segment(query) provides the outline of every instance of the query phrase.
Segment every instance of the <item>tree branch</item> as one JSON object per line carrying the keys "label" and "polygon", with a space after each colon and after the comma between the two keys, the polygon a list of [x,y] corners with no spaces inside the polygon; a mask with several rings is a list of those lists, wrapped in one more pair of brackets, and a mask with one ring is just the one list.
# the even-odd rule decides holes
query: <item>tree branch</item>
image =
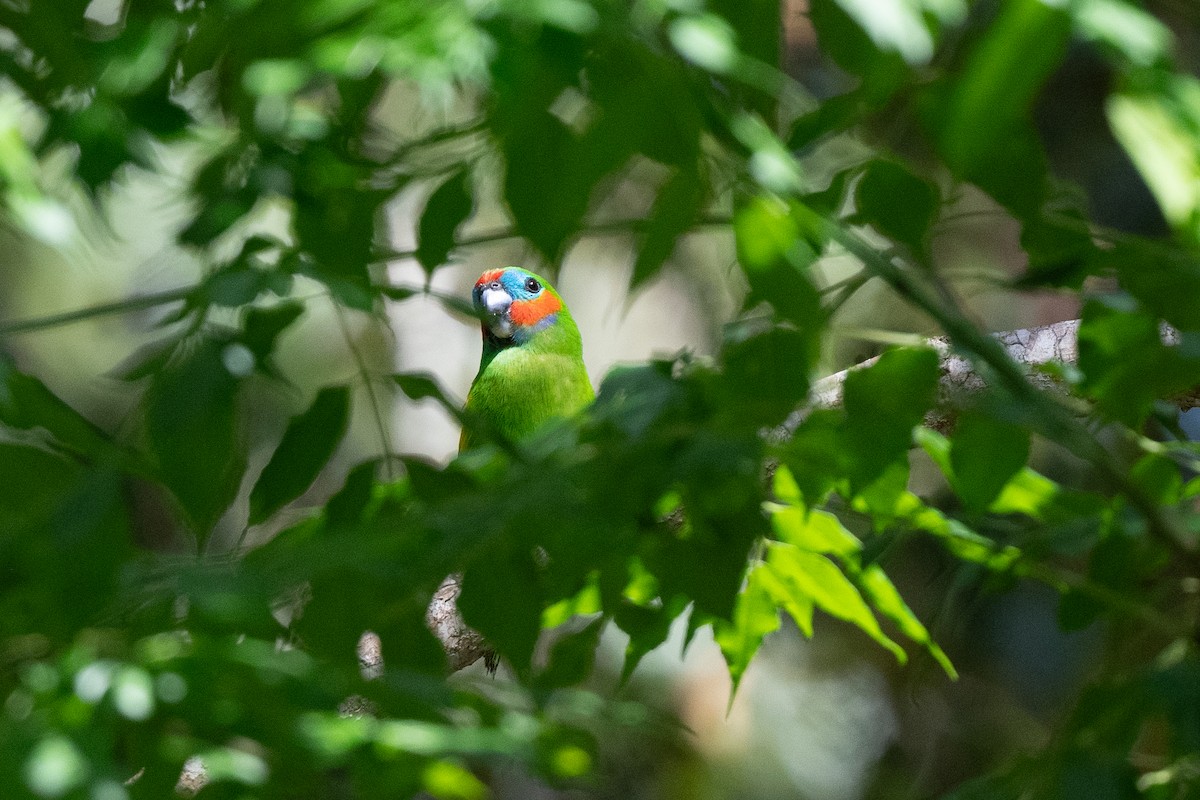
{"label": "tree branch", "polygon": [[[1028,369],[1027,380],[1039,390],[1065,394],[1066,388],[1051,370],[1038,369],[1050,365],[1072,365],[1078,362],[1078,335],[1080,320],[1067,320],[1039,327],[994,333],[992,337],[1003,347],[1009,358]],[[939,353],[941,358],[938,408],[926,417],[928,427],[943,431],[951,425],[954,408],[971,396],[983,392],[987,381],[975,368],[970,360],[953,352],[948,337],[933,337],[924,341]],[[814,387],[810,404],[796,412],[783,424],[782,435],[791,435],[813,409],[838,407],[842,404],[845,379],[851,372],[875,364],[876,357],[819,380]],[[1172,398],[1181,411],[1200,406],[1200,386]],[[1163,326],[1163,339],[1166,344],[1177,344],[1180,338],[1174,329]]]}

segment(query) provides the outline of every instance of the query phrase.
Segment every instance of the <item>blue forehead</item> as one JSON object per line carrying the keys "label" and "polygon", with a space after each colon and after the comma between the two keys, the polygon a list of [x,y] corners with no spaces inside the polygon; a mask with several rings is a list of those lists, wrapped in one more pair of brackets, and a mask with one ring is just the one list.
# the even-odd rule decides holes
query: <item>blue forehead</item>
{"label": "blue forehead", "polygon": [[500,279],[502,285],[509,294],[515,298],[522,297],[531,297],[533,294],[525,290],[524,285],[526,281],[532,274],[522,269],[510,267],[503,272]]}

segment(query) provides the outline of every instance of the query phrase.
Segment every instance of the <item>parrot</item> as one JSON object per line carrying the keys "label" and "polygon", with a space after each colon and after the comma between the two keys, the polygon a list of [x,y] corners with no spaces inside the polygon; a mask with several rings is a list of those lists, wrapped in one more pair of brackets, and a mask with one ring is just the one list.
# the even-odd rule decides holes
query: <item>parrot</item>
{"label": "parrot", "polygon": [[[495,432],[514,442],[528,437],[549,420],[572,416],[591,402],[595,394],[583,362],[581,333],[561,297],[544,278],[520,267],[510,266],[484,272],[472,288],[472,304],[481,320],[482,352],[479,370],[470,387],[465,405],[466,412],[479,418]],[[499,664],[498,653],[488,648],[482,655],[487,672],[494,676]],[[470,448],[472,437],[464,426],[459,443],[460,452]]]}
{"label": "parrot", "polygon": [[[560,295],[545,279],[521,267],[509,266],[484,272],[472,288],[472,305],[481,318],[482,354],[479,369],[470,387],[465,405],[467,415],[479,418],[495,432],[514,442],[527,438],[550,419],[571,417],[591,402],[595,395],[583,360],[581,337],[577,326]],[[464,427],[459,444],[460,453],[473,443],[469,431]]]}

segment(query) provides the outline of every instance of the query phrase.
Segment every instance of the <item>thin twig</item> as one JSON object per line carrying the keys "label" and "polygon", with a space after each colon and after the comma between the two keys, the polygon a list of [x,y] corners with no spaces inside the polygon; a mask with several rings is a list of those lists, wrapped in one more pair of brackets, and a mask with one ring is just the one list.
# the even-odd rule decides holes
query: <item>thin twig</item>
{"label": "thin twig", "polygon": [[347,347],[355,363],[360,376],[363,381],[374,423],[376,427],[384,457],[384,475],[390,482],[394,477],[394,454],[391,447],[390,432],[385,422],[371,373],[361,352],[355,343],[346,318],[346,310],[337,302],[333,301],[335,316]]}
{"label": "thin twig", "polygon": [[0,323],[0,336],[5,336],[31,332],[75,323],[104,316],[116,315],[186,300],[201,284],[195,284],[190,286],[142,295],[124,300],[90,306],[71,311],[7,323]]}

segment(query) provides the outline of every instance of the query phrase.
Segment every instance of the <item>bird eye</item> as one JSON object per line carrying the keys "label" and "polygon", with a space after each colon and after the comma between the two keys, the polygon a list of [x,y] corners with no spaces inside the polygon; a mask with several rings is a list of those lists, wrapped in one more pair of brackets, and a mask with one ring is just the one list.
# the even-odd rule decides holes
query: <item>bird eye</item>
{"label": "bird eye", "polygon": [[531,277],[526,279],[524,286],[525,290],[531,293],[537,293],[542,289],[541,284],[534,278]]}

